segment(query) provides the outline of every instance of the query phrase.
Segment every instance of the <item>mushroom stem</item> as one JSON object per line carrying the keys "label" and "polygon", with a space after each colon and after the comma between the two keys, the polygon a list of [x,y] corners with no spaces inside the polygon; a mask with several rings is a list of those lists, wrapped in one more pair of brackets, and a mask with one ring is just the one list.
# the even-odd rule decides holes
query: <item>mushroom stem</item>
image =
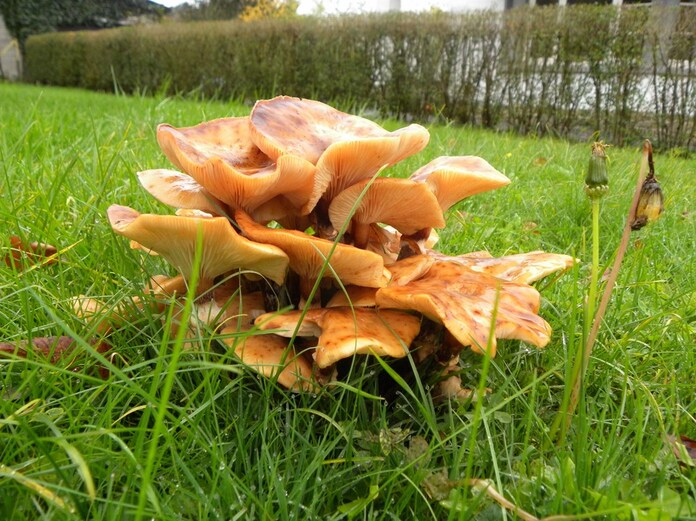
{"label": "mushroom stem", "polygon": [[352,228],[353,242],[354,246],[361,249],[365,249],[367,246],[370,230],[370,224],[361,223],[357,222],[352,222]]}
{"label": "mushroom stem", "polygon": [[321,238],[329,240],[334,240],[337,235],[337,230],[335,230],[329,218],[329,202],[324,199],[320,199],[311,214],[312,219],[316,235]]}

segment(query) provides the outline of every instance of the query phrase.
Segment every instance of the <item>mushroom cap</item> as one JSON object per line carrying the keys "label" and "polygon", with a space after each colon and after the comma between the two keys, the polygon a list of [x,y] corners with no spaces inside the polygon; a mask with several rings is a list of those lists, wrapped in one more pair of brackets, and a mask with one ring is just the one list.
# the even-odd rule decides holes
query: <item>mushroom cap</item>
{"label": "mushroom cap", "polygon": [[257,101],[250,115],[250,127],[254,142],[271,158],[276,159],[285,154],[297,155],[317,165],[319,178],[313,198],[317,200],[323,195],[328,201],[345,188],[363,179],[370,178],[386,165],[391,165],[422,150],[429,140],[429,132],[421,125],[411,125],[393,132],[389,132],[374,122],[358,116],[350,115],[317,101],[282,96],[268,100]]}
{"label": "mushroom cap", "polygon": [[485,353],[488,345],[492,317],[496,312],[495,336],[490,338],[491,356],[495,354],[496,338],[516,338],[540,347],[548,343],[551,331],[550,326],[536,314],[540,304],[540,294],[529,285],[505,281],[487,274],[474,271],[457,263],[436,261],[424,276],[405,285],[390,285],[377,291],[376,300],[380,308],[416,310],[432,320],[443,324],[460,344],[471,347],[474,351]]}
{"label": "mushroom cap", "polygon": [[344,283],[368,287],[381,287],[386,285],[389,279],[389,272],[385,270],[383,260],[379,255],[347,245],[311,236],[300,231],[280,229],[273,229],[257,224],[245,212],[239,211],[235,214],[236,222],[246,236],[255,241],[276,246],[286,253],[289,259],[290,269],[305,279],[317,279],[327,261],[329,266],[324,270],[323,277],[336,277]]}
{"label": "mushroom cap", "polygon": [[351,285],[349,285],[344,287],[345,292],[340,290],[327,302],[326,307],[376,307],[376,293],[377,289]]}
{"label": "mushroom cap", "polygon": [[173,170],[161,169],[153,169],[136,173],[142,186],[159,201],[177,209],[198,210],[214,215],[220,215],[225,212],[223,204],[190,176]]}
{"label": "mushroom cap", "polygon": [[236,269],[247,269],[258,273],[278,283],[283,283],[288,263],[288,257],[278,248],[265,244],[257,244],[237,234],[227,219],[222,217],[208,218],[169,216],[142,214],[128,207],[116,205],[111,205],[107,212],[111,225],[115,232],[135,241],[144,247],[155,251],[177,268],[186,279],[190,280],[196,255],[199,234],[203,236],[200,267],[200,274],[203,281],[211,282],[216,276]]}
{"label": "mushroom cap", "polygon": [[158,125],[157,139],[165,155],[178,167],[190,175],[213,195],[233,208],[240,208],[252,213],[257,207],[281,194],[303,215],[312,211],[307,205],[314,190],[316,167],[301,157],[287,155],[275,161],[266,156],[251,140],[248,117],[218,119],[191,127],[178,128],[165,124]]}
{"label": "mushroom cap", "polygon": [[352,222],[362,224],[383,223],[391,226],[403,234],[411,235],[425,228],[440,228],[445,226],[445,220],[437,199],[426,185],[405,179],[391,178],[378,178],[373,180],[369,179],[361,181],[344,190],[333,199],[329,208],[329,216],[333,227],[339,230],[352,214]]}
{"label": "mushroom cap", "polygon": [[312,367],[310,362],[302,356],[297,354],[293,348],[288,347],[288,341],[276,335],[270,334],[250,334],[239,337],[236,327],[222,329],[222,341],[232,349],[234,353],[243,363],[264,376],[271,378],[276,378],[279,384],[293,391],[311,391],[316,389],[312,382]]}
{"label": "mushroom cap", "polygon": [[433,265],[435,261],[432,257],[428,255],[421,254],[411,256],[397,261],[389,266],[389,270],[392,276],[389,285],[400,286],[406,285],[412,281],[417,280],[425,276]]}
{"label": "mushroom cap", "polygon": [[302,324],[297,334],[309,333],[304,336],[317,336],[315,332],[320,331],[317,346],[314,355],[316,365],[320,368],[326,368],[340,360],[356,354],[372,354],[397,358],[406,357],[409,346],[420,330],[420,318],[403,312],[389,310],[383,311],[364,308],[336,307],[309,309],[303,317],[303,311],[294,311],[282,314],[269,313],[258,318],[256,322],[262,330],[277,330],[276,334],[292,336],[300,320]]}
{"label": "mushroom cap", "polygon": [[475,271],[488,274],[507,281],[528,284],[538,280],[558,271],[565,270],[573,266],[576,261],[573,257],[561,254],[548,253],[541,251],[536,251],[499,257],[492,257],[488,254],[483,256],[480,252],[473,254],[466,254],[452,257],[432,251],[428,254],[437,260],[457,263],[466,266]]}
{"label": "mushroom cap", "polygon": [[485,160],[476,156],[443,156],[435,159],[412,174],[409,179],[413,181],[427,184],[437,198],[444,213],[453,205],[467,197],[504,186],[510,183],[510,179],[494,168]]}

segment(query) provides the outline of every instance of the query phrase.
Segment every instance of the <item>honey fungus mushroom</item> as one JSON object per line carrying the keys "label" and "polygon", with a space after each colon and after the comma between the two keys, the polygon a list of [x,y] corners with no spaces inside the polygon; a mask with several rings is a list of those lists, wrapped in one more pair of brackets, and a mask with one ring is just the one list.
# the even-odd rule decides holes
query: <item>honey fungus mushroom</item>
{"label": "honey fungus mushroom", "polygon": [[390,310],[380,311],[373,309],[342,307],[311,309],[306,312],[296,311],[280,314],[271,313],[259,316],[256,322],[262,330],[272,330],[283,336],[318,336],[317,344],[313,357],[317,366],[322,369],[329,367],[340,360],[356,354],[370,354],[400,358],[407,356],[409,346],[420,330],[420,318],[403,312]]}
{"label": "honey fungus mushroom", "polygon": [[289,259],[283,251],[271,245],[254,243],[236,233],[227,219],[222,217],[205,218],[143,214],[124,206],[112,205],[107,212],[113,230],[147,248],[156,252],[177,268],[188,281],[192,277],[199,237],[201,238],[200,285],[205,288],[211,286],[216,276],[239,269],[248,269],[279,283],[284,281]]}
{"label": "honey fungus mushroom", "polygon": [[334,198],[329,207],[329,217],[334,229],[340,229],[346,221],[350,221],[350,228],[354,245],[360,248],[365,248],[368,242],[371,224],[383,223],[391,226],[403,234],[412,235],[426,228],[441,228],[445,226],[445,220],[436,198],[426,186],[409,180],[392,178],[377,178],[379,179],[361,181],[344,190]]}
{"label": "honey fungus mushroom", "polygon": [[[183,290],[192,277],[197,248],[200,261],[201,290],[197,293],[193,315],[186,327],[199,328],[202,334],[215,334],[247,366],[292,390],[315,390],[322,382],[319,375],[343,358],[365,353],[399,359],[413,353],[417,364],[430,354],[447,363],[446,372],[456,374],[459,352],[466,346],[479,353],[496,354],[497,339],[517,339],[542,348],[550,341],[551,327],[539,316],[540,294],[530,283],[574,264],[570,256],[535,251],[496,258],[483,251],[449,257],[433,250],[448,209],[464,198],[507,185],[511,181],[482,158],[474,156],[437,157],[405,179],[387,178],[387,168],[420,152],[428,144],[429,132],[416,123],[391,132],[367,119],[345,113],[317,101],[282,96],[257,102],[248,117],[223,118],[189,127],[159,126],[156,135],[163,152],[179,171],[155,169],[139,173],[141,184],[158,200],[177,209],[177,215],[159,216],[139,213],[127,207],[113,205],[107,212],[114,231],[131,239],[134,246],[158,254],[182,273],[179,279],[162,279],[172,302],[181,303]],[[257,273],[251,288],[218,281],[240,271]],[[321,288],[312,302],[306,302],[315,285]],[[85,314],[99,310],[87,300]],[[437,327],[439,338],[429,332]]]}
{"label": "honey fungus mushroom", "polygon": [[[537,290],[528,285],[506,281],[487,274],[476,272],[467,267],[455,263],[439,261],[434,263],[423,277],[400,286],[394,285],[379,289],[376,294],[376,304],[381,308],[414,310],[435,321],[443,324],[462,346],[470,346],[475,352],[486,353],[490,346],[490,355],[494,357],[496,350],[496,337],[520,339],[539,347],[545,346],[550,339],[551,327],[537,314],[540,304],[540,296]],[[492,317],[495,317],[494,336],[490,336]]]}
{"label": "honey fungus mushroom", "polygon": [[166,124],[158,125],[157,136],[161,149],[173,164],[188,174],[212,195],[232,208],[252,213],[265,204],[264,214],[267,220],[283,218],[290,211],[304,216],[312,210],[311,196],[316,192],[315,183],[316,167],[308,161],[296,155],[288,154],[272,159],[262,152],[252,141],[247,117],[223,118],[190,127],[177,128]]}
{"label": "honey fungus mushroom", "polygon": [[250,116],[250,131],[257,146],[271,158],[278,160],[288,154],[301,157],[317,167],[315,188],[308,206],[313,208],[318,205],[316,216],[320,226],[328,224],[328,204],[344,189],[362,180],[371,178],[386,166],[392,165],[421,151],[429,142],[429,132],[422,126],[415,124],[390,132],[370,120],[358,116],[347,114],[317,101],[284,96],[256,102]]}
{"label": "honey fungus mushroom", "polygon": [[353,284],[369,287],[380,287],[386,285],[390,275],[384,267],[383,259],[377,254],[348,245],[334,242],[312,236],[302,232],[292,230],[274,229],[257,224],[246,214],[240,211],[235,214],[236,220],[245,235],[255,241],[275,246],[287,254],[291,270],[300,276],[303,295],[305,298],[318,278],[327,277],[338,279],[345,284]]}

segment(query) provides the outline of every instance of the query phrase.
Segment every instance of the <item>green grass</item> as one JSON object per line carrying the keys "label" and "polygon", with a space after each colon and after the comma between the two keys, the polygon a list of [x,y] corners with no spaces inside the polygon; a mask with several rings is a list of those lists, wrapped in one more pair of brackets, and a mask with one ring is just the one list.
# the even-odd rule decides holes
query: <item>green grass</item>
{"label": "green grass", "polygon": [[[696,470],[681,467],[664,443],[667,434],[696,435],[696,273],[693,266],[695,240],[696,162],[657,154],[655,166],[667,200],[662,219],[634,235],[588,370],[586,390],[566,439],[557,444],[548,439],[548,431],[558,411],[582,331],[583,300],[588,284],[590,205],[582,189],[590,146],[434,125],[427,150],[389,170],[402,177],[438,155],[481,155],[514,181],[508,188],[469,199],[450,212],[439,249],[452,254],[485,249],[496,255],[541,249],[574,255],[586,262],[557,279],[538,283],[544,297],[541,314],[555,328],[551,344],[541,352],[516,341],[502,341],[481,382],[482,357],[463,353],[465,385],[491,387],[478,415],[471,403],[434,403],[427,391],[433,379],[411,374],[408,365],[399,364],[403,380],[393,379],[391,368],[370,357],[356,360],[345,383],[316,395],[287,393],[245,369],[209,335],[201,335],[198,351],[176,354],[177,343],[159,318],[144,314],[110,337],[116,357],[109,379],[100,379],[97,369],[106,361],[84,341],[80,360],[51,364],[39,357],[0,360],[0,519],[515,519],[496,503],[463,485],[465,478],[486,478],[513,503],[539,517],[564,514],[579,519],[696,519]],[[34,336],[71,334],[87,341],[95,333],[71,311],[70,298],[81,293],[114,303],[140,293],[149,275],[172,272],[159,258],[144,256],[111,231],[104,212],[112,202],[159,213],[168,211],[140,188],[134,172],[169,165],[155,143],[155,124],[189,125],[211,118],[249,113],[244,105],[156,98],[127,98],[77,91],[2,84],[0,90],[0,246],[14,233],[61,248],[61,263],[19,273],[0,265],[0,341],[14,341]],[[610,192],[602,202],[600,263],[609,266],[624,222],[640,159],[639,149],[610,149]]]}

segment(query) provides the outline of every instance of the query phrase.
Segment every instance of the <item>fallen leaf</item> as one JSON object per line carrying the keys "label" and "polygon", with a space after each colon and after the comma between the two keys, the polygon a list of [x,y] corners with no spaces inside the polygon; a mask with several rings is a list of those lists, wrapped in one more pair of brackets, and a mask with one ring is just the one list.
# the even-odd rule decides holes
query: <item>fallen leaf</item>
{"label": "fallen leaf", "polygon": [[[539,225],[536,223],[532,221],[526,221],[528,222],[522,224],[522,229],[527,232],[533,230],[535,230]],[[535,232],[538,233],[540,232]]]}
{"label": "fallen leaf", "polygon": [[533,164],[534,166],[538,166],[540,167],[546,165],[546,163],[549,161],[544,157],[539,156],[533,160]]}
{"label": "fallen leaf", "polygon": [[[25,340],[14,343],[0,343],[0,358],[4,355],[12,355],[27,359],[30,353],[36,353],[48,359],[50,363],[55,364],[69,356],[74,355],[74,358],[70,361],[70,365],[84,356],[85,352],[76,352],[77,342],[72,338],[68,336],[50,336],[46,337],[34,337],[31,342]],[[98,352],[103,353],[109,351],[111,347],[107,342],[102,339],[96,339],[89,342],[95,346]],[[105,368],[99,367],[99,373],[103,378],[107,378],[109,374]]]}
{"label": "fallen leaf", "polygon": [[682,465],[689,467],[696,467],[696,440],[691,439],[683,435],[678,437],[676,436],[668,435],[667,440],[671,449],[675,456]]}

